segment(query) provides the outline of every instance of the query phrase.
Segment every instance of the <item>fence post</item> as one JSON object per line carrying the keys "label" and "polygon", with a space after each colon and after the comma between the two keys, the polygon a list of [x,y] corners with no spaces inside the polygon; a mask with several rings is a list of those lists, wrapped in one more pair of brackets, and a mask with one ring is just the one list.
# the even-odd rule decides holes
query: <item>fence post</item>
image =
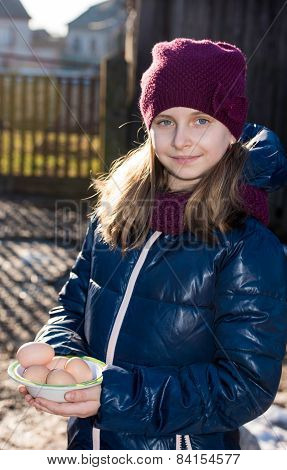
{"label": "fence post", "polygon": [[127,65],[123,56],[116,56],[103,61],[100,66],[100,109],[99,124],[100,146],[100,156],[102,163],[102,167],[105,172],[109,170],[111,163],[122,155],[127,152],[127,128],[125,124],[122,128],[118,128],[127,122]]}

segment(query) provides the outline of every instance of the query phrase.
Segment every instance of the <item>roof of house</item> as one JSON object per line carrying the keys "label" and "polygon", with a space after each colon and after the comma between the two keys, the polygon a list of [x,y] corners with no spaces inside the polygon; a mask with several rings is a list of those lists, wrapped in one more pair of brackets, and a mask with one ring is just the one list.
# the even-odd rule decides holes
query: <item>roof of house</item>
{"label": "roof of house", "polygon": [[51,35],[44,29],[37,29],[32,31],[32,36],[34,40],[39,41],[48,41],[51,39]]}
{"label": "roof of house", "polygon": [[58,37],[56,38],[52,36],[44,29],[38,29],[32,31],[32,43],[31,43],[33,47],[41,47],[58,48],[62,48],[64,44],[65,39],[62,37]]}
{"label": "roof of house", "polygon": [[115,17],[122,8],[124,3],[123,0],[103,0],[103,1],[91,7],[83,13],[78,17],[69,23],[68,24],[69,28],[86,28],[89,24],[97,22],[103,22],[111,17]]}
{"label": "roof of house", "polygon": [[1,0],[0,5],[0,18],[4,18],[23,19],[28,20],[31,18],[22,4],[20,0]]}

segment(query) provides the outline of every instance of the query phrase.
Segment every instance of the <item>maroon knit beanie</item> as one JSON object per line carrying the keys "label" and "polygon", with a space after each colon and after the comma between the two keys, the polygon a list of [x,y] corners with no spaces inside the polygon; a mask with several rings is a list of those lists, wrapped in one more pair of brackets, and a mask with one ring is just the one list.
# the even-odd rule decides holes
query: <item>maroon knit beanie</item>
{"label": "maroon knit beanie", "polygon": [[248,103],[245,93],[247,64],[245,56],[241,50],[234,45],[224,42],[214,42],[208,39],[198,40],[183,38],[177,38],[169,42],[160,42],[154,45],[152,52],[153,61],[149,68],[143,73],[141,80],[141,94],[139,102],[139,107],[147,129],[151,127],[152,121],[160,112],[173,107],[189,107],[210,115],[225,125],[236,139],[240,138],[247,115]]}

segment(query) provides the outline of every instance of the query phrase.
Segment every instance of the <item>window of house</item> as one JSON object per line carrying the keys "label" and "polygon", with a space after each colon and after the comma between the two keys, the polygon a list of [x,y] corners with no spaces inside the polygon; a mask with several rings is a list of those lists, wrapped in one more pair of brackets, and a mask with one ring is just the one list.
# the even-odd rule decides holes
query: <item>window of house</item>
{"label": "window of house", "polygon": [[16,32],[14,28],[12,27],[10,27],[8,33],[8,45],[11,46],[15,46],[16,42]]}
{"label": "window of house", "polygon": [[16,34],[15,30],[11,27],[3,27],[1,30],[1,34],[0,41],[1,45],[6,46],[14,46],[16,42]]}
{"label": "window of house", "polygon": [[97,51],[97,42],[95,38],[93,38],[92,40],[91,38],[90,47],[91,53],[95,54]]}
{"label": "window of house", "polygon": [[72,46],[73,51],[77,53],[81,51],[82,47],[82,45],[81,41],[79,37],[76,37],[73,39]]}

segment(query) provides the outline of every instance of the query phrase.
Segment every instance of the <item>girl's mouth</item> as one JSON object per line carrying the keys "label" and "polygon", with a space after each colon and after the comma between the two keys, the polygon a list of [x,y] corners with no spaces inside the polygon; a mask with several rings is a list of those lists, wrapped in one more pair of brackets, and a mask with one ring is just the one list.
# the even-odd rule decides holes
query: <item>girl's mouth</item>
{"label": "girl's mouth", "polygon": [[202,156],[195,156],[193,157],[170,157],[173,158],[176,162],[181,163],[191,163],[195,161]]}

